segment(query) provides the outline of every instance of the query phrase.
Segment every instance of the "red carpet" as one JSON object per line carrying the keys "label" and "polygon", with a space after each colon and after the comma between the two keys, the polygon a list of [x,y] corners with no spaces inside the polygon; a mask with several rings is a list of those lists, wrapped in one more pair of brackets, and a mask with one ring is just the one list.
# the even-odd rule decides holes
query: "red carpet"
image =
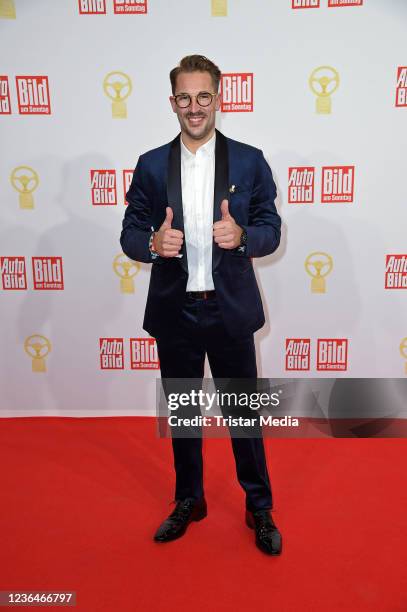
{"label": "red carpet", "polygon": [[253,610],[282,612],[329,611],[407,611],[407,445],[404,439],[267,439],[266,445],[275,501],[273,517],[283,533],[284,549],[281,558],[267,557],[254,547],[253,534],[244,524],[244,497],[235,477],[232,453],[229,440],[205,440],[206,490],[209,517],[191,525],[183,539],[159,546],[150,539],[159,523],[172,510],[173,478],[170,440],[157,439],[153,418],[34,418],[0,419],[1,471],[1,507],[0,590],[76,591],[78,612],[157,610]]}

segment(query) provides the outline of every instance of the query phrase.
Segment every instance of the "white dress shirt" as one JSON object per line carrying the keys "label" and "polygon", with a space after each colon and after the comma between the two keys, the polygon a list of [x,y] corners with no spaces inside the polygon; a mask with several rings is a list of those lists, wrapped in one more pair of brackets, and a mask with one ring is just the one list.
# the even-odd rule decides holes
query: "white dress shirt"
{"label": "white dress shirt", "polygon": [[214,289],[212,274],[213,215],[215,164],[215,144],[216,135],[198,149],[194,155],[184,144],[181,136],[181,179],[184,222],[184,238],[186,245],[189,275],[187,286],[187,291],[202,291]]}

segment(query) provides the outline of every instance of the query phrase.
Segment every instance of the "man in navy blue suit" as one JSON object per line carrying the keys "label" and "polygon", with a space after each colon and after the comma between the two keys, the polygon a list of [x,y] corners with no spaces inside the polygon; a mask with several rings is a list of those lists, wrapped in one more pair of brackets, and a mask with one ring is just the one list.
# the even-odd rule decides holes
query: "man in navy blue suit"
{"label": "man in navy blue suit", "polygon": [[[268,255],[276,250],[280,241],[281,220],[275,208],[276,188],[270,168],[261,151],[253,147],[227,138],[215,128],[215,117],[221,103],[218,92],[221,73],[216,65],[204,56],[192,55],[184,58],[170,73],[172,92],[170,103],[179,120],[181,132],[173,141],[140,156],[127,197],[128,205],[124,218],[120,242],[123,250],[131,259],[152,264],[143,328],[156,339],[162,379],[203,379],[205,355],[207,355],[213,378],[256,379],[257,371],[253,333],[264,325],[265,317],[252,263],[252,258]],[[273,503],[260,427],[256,436],[231,436],[238,479],[246,495],[246,524],[255,530],[257,547],[273,556],[281,553],[281,536],[270,514]],[[172,443],[176,476],[175,509],[159,528],[154,537],[156,542],[167,542],[183,535],[191,521],[202,520],[207,514],[203,483],[202,436],[180,437],[172,434]]]}

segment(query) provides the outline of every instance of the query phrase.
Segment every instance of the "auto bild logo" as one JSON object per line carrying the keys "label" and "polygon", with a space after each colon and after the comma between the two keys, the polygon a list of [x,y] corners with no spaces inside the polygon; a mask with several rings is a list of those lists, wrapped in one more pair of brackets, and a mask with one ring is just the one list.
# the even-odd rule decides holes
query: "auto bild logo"
{"label": "auto bild logo", "polygon": [[318,339],[317,348],[317,371],[347,371],[348,349],[348,339]]}
{"label": "auto bild logo", "polygon": [[90,173],[91,177],[91,185],[92,205],[96,206],[113,205],[117,205],[116,170],[91,169]]}
{"label": "auto bild logo", "polygon": [[306,371],[310,370],[310,339],[286,338],[286,356],[285,369],[292,371]]}
{"label": "auto bild logo", "polygon": [[24,256],[5,256],[0,258],[0,263],[2,287],[3,290],[27,290],[26,265]]}
{"label": "auto bild logo", "polygon": [[123,188],[125,196],[124,199],[124,204],[128,206],[128,203],[126,199],[127,192],[129,191],[133,176],[134,172],[134,170],[130,170],[126,169],[128,170],[123,170]]}
{"label": "auto bild logo", "polygon": [[159,369],[159,363],[156,340],[153,338],[130,338],[131,369]]}
{"label": "auto bild logo", "polygon": [[388,254],[386,257],[385,284],[385,289],[407,289],[407,254]]}
{"label": "auto bild logo", "polygon": [[113,0],[114,14],[147,14],[147,0]]}
{"label": "auto bild logo", "polygon": [[16,76],[16,82],[18,102],[19,112],[21,114],[51,114],[51,110],[49,89],[48,76]]}
{"label": "auto bild logo", "polygon": [[407,107],[407,67],[398,67],[397,72],[396,96],[395,107]]}
{"label": "auto bild logo", "polygon": [[50,256],[52,257],[32,257],[32,267],[34,287],[35,290],[64,290],[63,271],[63,266],[62,257]]}
{"label": "auto bild logo", "polygon": [[320,8],[320,0],[292,0],[292,8],[295,9]]}
{"label": "auto bild logo", "polygon": [[79,6],[79,10],[80,14],[88,14],[92,15],[97,14],[106,14],[106,0],[78,0]]}
{"label": "auto bild logo", "polygon": [[10,96],[8,76],[4,75],[0,75],[0,115],[11,114],[11,109]]}
{"label": "auto bild logo", "polygon": [[288,177],[288,203],[292,203],[296,204],[301,203],[314,203],[314,191],[315,169],[314,167],[290,167]]}
{"label": "auto bild logo", "polygon": [[328,0],[328,8],[335,7],[360,6],[363,5],[363,0]]}
{"label": "auto bild logo", "polygon": [[123,338],[99,338],[100,348],[100,369],[105,370],[124,369],[124,343]]}
{"label": "auto bild logo", "polygon": [[226,73],[221,75],[221,88],[220,92],[221,96],[221,112],[253,112],[253,73]]}
{"label": "auto bild logo", "polygon": [[325,203],[346,202],[353,202],[354,190],[354,178],[355,166],[327,166],[322,168],[322,175],[321,202]]}

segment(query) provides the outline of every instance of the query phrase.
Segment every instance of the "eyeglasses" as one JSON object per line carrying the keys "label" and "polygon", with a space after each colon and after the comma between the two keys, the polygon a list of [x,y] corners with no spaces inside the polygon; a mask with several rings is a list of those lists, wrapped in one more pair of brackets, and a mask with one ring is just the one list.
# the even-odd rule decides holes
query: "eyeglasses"
{"label": "eyeglasses", "polygon": [[203,107],[209,106],[212,102],[213,98],[218,94],[203,91],[205,92],[199,92],[195,97],[185,93],[181,93],[171,97],[175,100],[176,104],[179,108],[186,108],[191,105],[192,98],[196,98],[198,104]]}

